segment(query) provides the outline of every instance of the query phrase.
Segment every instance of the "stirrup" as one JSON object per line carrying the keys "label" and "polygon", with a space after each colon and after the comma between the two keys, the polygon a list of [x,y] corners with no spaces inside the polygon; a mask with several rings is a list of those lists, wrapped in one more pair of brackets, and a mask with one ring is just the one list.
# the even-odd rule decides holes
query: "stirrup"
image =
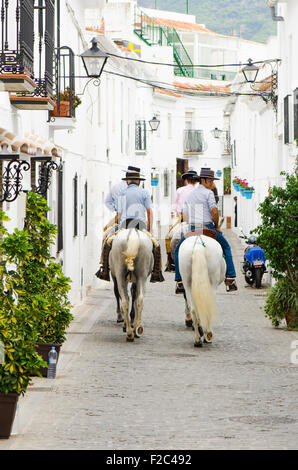
{"label": "stirrup", "polygon": [[184,285],[183,287],[183,282],[181,281],[177,281],[176,283],[176,287],[175,294],[184,294],[185,292]]}

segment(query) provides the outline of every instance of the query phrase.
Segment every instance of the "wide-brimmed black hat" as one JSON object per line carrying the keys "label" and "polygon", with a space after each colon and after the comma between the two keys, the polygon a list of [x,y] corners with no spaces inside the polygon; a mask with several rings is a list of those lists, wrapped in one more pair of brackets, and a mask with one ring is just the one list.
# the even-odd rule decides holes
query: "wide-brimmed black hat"
{"label": "wide-brimmed black hat", "polygon": [[131,180],[135,180],[144,181],[145,179],[144,177],[140,175],[140,172],[132,171],[128,171],[130,172],[126,172],[126,176],[123,178],[121,179],[124,181]]}
{"label": "wide-brimmed black hat", "polygon": [[189,170],[188,172],[184,173],[181,177],[183,180],[191,177],[193,179],[197,179],[199,182],[199,176],[195,170]]}
{"label": "wide-brimmed black hat", "polygon": [[219,178],[216,178],[214,175],[214,171],[209,168],[201,168],[200,175],[199,174],[199,179],[204,178],[210,178],[214,180],[219,180]]}

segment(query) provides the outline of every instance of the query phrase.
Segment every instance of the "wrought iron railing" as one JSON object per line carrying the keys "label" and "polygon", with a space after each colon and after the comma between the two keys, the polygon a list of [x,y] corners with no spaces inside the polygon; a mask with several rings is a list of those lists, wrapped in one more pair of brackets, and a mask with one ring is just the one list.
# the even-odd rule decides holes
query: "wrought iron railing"
{"label": "wrought iron railing", "polygon": [[140,151],[144,151],[147,149],[146,132],[146,121],[144,120],[138,120],[136,121],[135,122],[135,150]]}
{"label": "wrought iron railing", "polygon": [[174,74],[193,77],[194,71],[192,65],[193,65],[189,55],[186,50],[175,28],[163,27],[157,24],[155,20],[136,7],[135,8],[134,29],[134,33],[149,45],[171,46],[173,49],[173,56],[177,65],[174,69]]}
{"label": "wrought iron railing", "polygon": [[26,74],[35,80],[37,86],[32,93],[23,92],[18,94],[26,96],[51,96],[53,92],[53,65],[54,43],[54,26],[55,4],[55,0],[2,0],[1,9],[1,43],[0,66],[0,73],[9,74]]}
{"label": "wrought iron railing", "polygon": [[34,74],[33,65],[34,18],[34,0],[2,0],[1,11],[1,44],[0,67],[0,73],[5,74],[28,74],[31,78]]}

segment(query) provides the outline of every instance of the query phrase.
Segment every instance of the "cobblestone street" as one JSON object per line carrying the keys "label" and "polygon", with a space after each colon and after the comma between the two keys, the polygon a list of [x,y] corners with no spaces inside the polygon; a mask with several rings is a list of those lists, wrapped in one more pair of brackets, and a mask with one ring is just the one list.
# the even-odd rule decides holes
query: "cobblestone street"
{"label": "cobblestone street", "polygon": [[184,298],[174,294],[174,274],[165,272],[166,282],[159,284],[148,284],[143,315],[145,336],[127,344],[121,324],[116,324],[115,301],[110,286],[92,291],[84,304],[75,310],[75,317],[59,359],[57,380],[35,378],[26,395],[21,399],[14,429],[17,433],[8,440],[0,442],[0,449],[208,449],[297,449],[298,422],[297,365],[291,363],[292,342],[298,340],[298,332],[290,332],[282,328],[274,329],[264,315],[263,309],[266,287],[258,290],[246,286],[240,270],[240,260],[243,255],[243,245],[230,229],[226,234],[231,244],[238,276],[238,292],[227,294],[223,285],[218,289],[217,298],[220,314],[219,322],[214,330],[214,342],[201,348],[193,348],[193,331],[184,325]]}

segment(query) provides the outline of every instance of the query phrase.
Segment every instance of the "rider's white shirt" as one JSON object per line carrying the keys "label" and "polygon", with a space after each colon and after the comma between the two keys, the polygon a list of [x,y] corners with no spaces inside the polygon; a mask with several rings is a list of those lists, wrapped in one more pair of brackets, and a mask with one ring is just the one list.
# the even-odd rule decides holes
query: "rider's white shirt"
{"label": "rider's white shirt", "polygon": [[183,209],[183,213],[188,214],[188,220],[189,224],[205,224],[212,223],[212,209],[217,207],[214,195],[214,193],[210,190],[201,185],[197,185],[194,190],[190,192],[185,201]]}

